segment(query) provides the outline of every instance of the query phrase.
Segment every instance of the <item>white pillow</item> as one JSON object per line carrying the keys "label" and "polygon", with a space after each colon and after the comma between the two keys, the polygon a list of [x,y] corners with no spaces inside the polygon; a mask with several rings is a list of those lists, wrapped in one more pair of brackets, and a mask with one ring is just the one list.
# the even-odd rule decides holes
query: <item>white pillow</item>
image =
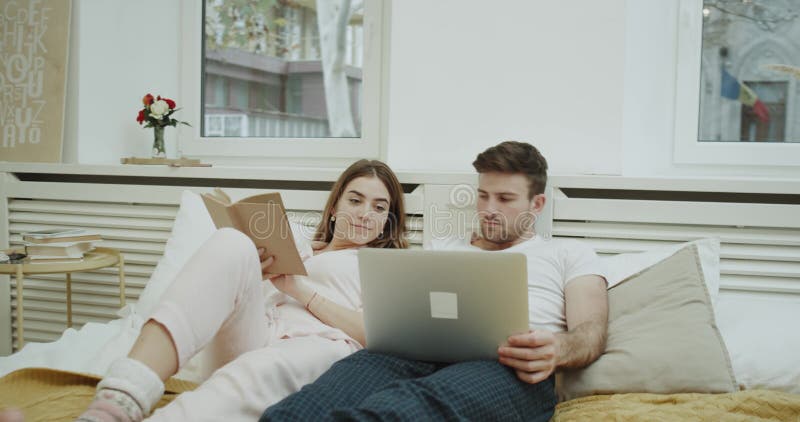
{"label": "white pillow", "polygon": [[169,285],[174,279],[182,267],[204,242],[215,232],[216,228],[200,196],[192,191],[186,190],[182,193],[180,207],[175,219],[170,237],[166,244],[164,253],[133,309],[135,313],[142,317],[148,317]]}
{"label": "white pillow", "polygon": [[[800,368],[797,364],[797,358],[800,354],[800,336],[786,330],[787,324],[800,320],[800,298],[765,294],[729,292],[719,293],[720,272],[719,267],[719,239],[709,238],[688,242],[697,245],[706,284],[716,315],[716,322],[727,348],[736,379],[745,389],[771,389],[800,394]],[[663,260],[688,244],[684,243],[639,253],[625,253],[601,259],[607,267],[607,276],[609,288]]]}
{"label": "white pillow", "polygon": [[718,238],[705,238],[688,242],[657,248],[649,251],[634,253],[624,253],[602,258],[600,259],[606,267],[607,273],[608,288],[611,288],[622,281],[642,271],[671,256],[679,250],[691,244],[696,245],[699,255],[702,269],[712,305],[716,305],[719,293],[720,275],[720,242]]}
{"label": "white pillow", "polygon": [[[0,358],[0,375],[24,367],[38,366],[66,370],[71,370],[101,375],[105,373],[111,362],[128,354],[139,333],[145,318],[150,314],[164,292],[188,259],[213,233],[216,229],[199,195],[187,190],[182,193],[180,208],[175,219],[170,237],[166,245],[164,253],[136,304],[129,304],[117,313],[123,318],[104,324],[87,323],[80,331],[67,329],[58,341],[49,343],[29,343],[23,350],[4,360]],[[199,381],[205,372],[198,368],[198,360],[193,359],[180,374],[180,378]]]}
{"label": "white pillow", "polygon": [[[165,246],[164,252],[136,304],[129,304],[117,313],[122,317],[121,329],[96,355],[98,373],[105,373],[107,366],[117,358],[127,355],[139,334],[142,325],[158,303],[161,297],[186,262],[215,231],[215,227],[200,196],[192,191],[186,190],[182,192],[180,206],[169,238]],[[205,358],[200,354],[188,362],[176,377],[192,381],[199,382],[209,376]]]}
{"label": "white pillow", "polygon": [[800,319],[800,297],[792,295],[781,296],[748,292],[734,292],[726,291],[721,295],[717,310],[717,323],[728,348],[734,372],[738,382],[747,389],[771,389],[800,394],[800,366],[797,361],[800,354],[800,338],[793,324]]}
{"label": "white pillow", "polygon": [[[200,195],[186,189],[182,194],[180,207],[174,223],[172,233],[165,247],[164,253],[140,297],[138,303],[132,307],[132,317],[138,324],[122,334],[114,343],[113,350],[107,355],[117,355],[121,349],[125,354],[129,351],[143,323],[159,302],[163,294],[189,259],[215,232],[216,228]],[[207,353],[201,351],[185,364],[176,377],[198,383],[204,381],[213,371]],[[311,253],[310,239],[314,232],[312,228],[293,223],[289,223],[299,250]],[[270,284],[265,284],[264,295],[269,296],[278,291]],[[242,198],[234,196],[231,200],[236,201]]]}

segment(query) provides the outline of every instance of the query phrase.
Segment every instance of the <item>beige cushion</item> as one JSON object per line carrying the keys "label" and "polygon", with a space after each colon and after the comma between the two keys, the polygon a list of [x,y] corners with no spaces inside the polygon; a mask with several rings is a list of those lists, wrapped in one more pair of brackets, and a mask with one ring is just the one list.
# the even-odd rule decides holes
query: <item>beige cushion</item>
{"label": "beige cushion", "polygon": [[632,276],[609,290],[609,325],[606,351],[595,363],[581,370],[563,372],[557,376],[559,399],[565,400],[589,395],[638,392],[657,393],[679,393],[684,392],[719,393],[736,391],[736,385],[727,350],[715,323],[713,311],[705,284],[696,245],[689,245],[662,261]]}

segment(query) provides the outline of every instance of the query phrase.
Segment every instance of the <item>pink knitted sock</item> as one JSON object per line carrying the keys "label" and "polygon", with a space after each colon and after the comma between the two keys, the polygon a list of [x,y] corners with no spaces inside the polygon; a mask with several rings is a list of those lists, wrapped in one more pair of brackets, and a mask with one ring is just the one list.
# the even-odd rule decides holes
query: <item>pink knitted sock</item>
{"label": "pink knitted sock", "polygon": [[164,384],[155,372],[143,363],[131,358],[123,358],[112,363],[105,377],[98,383],[96,396],[86,412],[79,417],[78,421],[91,422],[138,422],[148,415],[154,404],[160,399],[164,392]]}
{"label": "pink knitted sock", "polygon": [[96,394],[94,400],[90,405],[88,409],[76,420],[80,422],[140,422],[144,417],[142,410],[133,398],[124,392],[116,390],[106,389],[99,389]]}

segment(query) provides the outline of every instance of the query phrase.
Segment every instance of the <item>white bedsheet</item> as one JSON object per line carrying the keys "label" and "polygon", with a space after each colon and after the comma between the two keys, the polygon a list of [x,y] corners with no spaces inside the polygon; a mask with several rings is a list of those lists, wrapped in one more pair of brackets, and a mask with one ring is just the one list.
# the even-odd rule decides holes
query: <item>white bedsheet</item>
{"label": "white bedsheet", "polygon": [[[720,306],[717,310],[717,321],[727,346],[737,381],[749,389],[775,389],[800,394],[800,370],[795,360],[800,353],[800,337],[793,328],[787,328],[800,318],[800,299],[793,297],[727,292],[721,296]],[[20,351],[8,357],[0,357],[0,377],[17,369],[29,367],[42,367],[102,375],[113,360],[126,355],[138,335],[143,319],[130,307],[123,310],[124,317],[105,324],[88,323],[79,330],[67,329],[57,341],[49,343],[29,343]],[[197,382],[202,381],[203,356],[197,355],[184,367],[176,377]]]}
{"label": "white bedsheet", "polygon": [[132,312],[127,312],[126,316],[104,324],[98,323],[87,323],[78,330],[70,328],[65,330],[61,337],[57,341],[46,343],[28,343],[18,352],[7,357],[0,358],[0,376],[27,367],[42,367],[103,375],[110,364],[114,359],[126,355],[136,338],[143,322],[141,317]]}
{"label": "white bedsheet", "polygon": [[771,389],[800,394],[800,366],[797,361],[800,354],[800,333],[794,324],[800,321],[800,295],[780,295],[745,292],[725,292],[721,295],[719,306],[716,312],[717,323],[726,344],[737,381],[748,389]]}
{"label": "white bedsheet", "polygon": [[[88,323],[79,329],[67,329],[57,341],[46,343],[28,343],[19,351],[7,357],[0,357],[0,377],[19,369],[33,367],[40,367],[85,373],[103,376],[113,361],[128,354],[136,339],[144,322],[143,318],[135,312],[135,305],[129,305],[119,311],[121,318],[105,323]],[[212,372],[202,351],[187,362],[174,377],[198,383],[203,381]]]}

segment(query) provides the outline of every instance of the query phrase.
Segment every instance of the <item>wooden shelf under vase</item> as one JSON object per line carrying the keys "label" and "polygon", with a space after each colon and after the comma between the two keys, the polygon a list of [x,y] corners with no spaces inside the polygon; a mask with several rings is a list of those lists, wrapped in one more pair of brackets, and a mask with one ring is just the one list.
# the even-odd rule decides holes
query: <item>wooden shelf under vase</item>
{"label": "wooden shelf under vase", "polygon": [[203,163],[198,159],[178,158],[180,159],[156,158],[127,157],[120,160],[121,164],[153,165],[167,165],[171,167],[211,167],[211,163]]}

